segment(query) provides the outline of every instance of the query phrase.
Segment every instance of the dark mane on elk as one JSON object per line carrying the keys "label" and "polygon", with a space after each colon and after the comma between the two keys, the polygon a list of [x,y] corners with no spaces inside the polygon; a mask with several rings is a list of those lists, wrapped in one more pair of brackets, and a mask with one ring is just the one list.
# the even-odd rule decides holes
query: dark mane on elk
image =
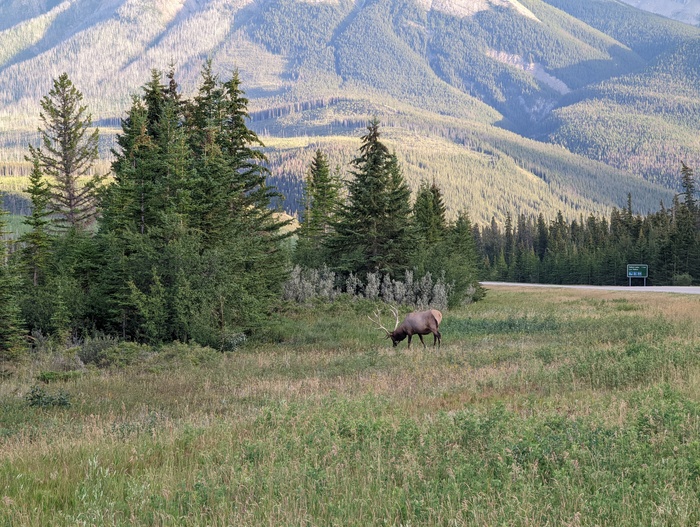
{"label": "dark mane on elk", "polygon": [[385,330],[387,338],[391,338],[394,347],[408,336],[408,343],[407,347],[410,348],[411,340],[413,335],[418,335],[424,347],[426,347],[422,336],[432,333],[434,337],[434,341],[433,345],[441,346],[441,334],[438,329],[442,319],[442,313],[435,309],[409,313],[399,325],[398,309],[390,305],[390,308],[396,319],[396,324],[394,330],[390,331],[381,324],[379,310],[375,310],[374,317],[367,317],[378,325],[378,329]]}

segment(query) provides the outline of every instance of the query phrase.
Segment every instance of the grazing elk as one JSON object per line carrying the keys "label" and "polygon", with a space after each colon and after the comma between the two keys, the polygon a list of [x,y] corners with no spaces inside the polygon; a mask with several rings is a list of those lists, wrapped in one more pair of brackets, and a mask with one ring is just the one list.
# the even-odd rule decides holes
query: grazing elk
{"label": "grazing elk", "polygon": [[413,312],[407,315],[401,324],[399,324],[398,310],[394,307],[390,307],[396,319],[396,325],[394,330],[390,331],[381,324],[379,315],[379,311],[375,311],[374,318],[367,316],[370,320],[378,324],[379,329],[386,331],[386,337],[391,338],[394,347],[408,336],[408,343],[407,348],[410,348],[411,340],[413,335],[418,335],[425,349],[423,336],[432,333],[434,337],[434,347],[436,343],[440,346],[441,342],[441,334],[438,329],[442,319],[442,313],[435,309],[419,312]]}

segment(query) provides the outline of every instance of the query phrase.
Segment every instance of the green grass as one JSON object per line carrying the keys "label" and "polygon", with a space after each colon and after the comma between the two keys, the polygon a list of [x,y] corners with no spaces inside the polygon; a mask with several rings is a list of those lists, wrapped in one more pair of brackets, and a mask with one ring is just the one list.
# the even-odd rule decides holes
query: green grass
{"label": "green grass", "polygon": [[124,368],[90,369],[82,375],[52,375],[50,384],[41,384],[41,402],[65,397],[71,405],[30,405],[32,391],[50,368],[50,358],[37,356],[0,383],[0,526],[8,525],[547,525],[696,525],[700,517],[700,334],[695,321],[699,299],[677,295],[607,293],[557,289],[491,289],[483,302],[444,314],[442,349],[392,347],[365,317],[372,305],[342,301],[330,306],[289,307],[267,335],[275,344],[251,341],[241,351],[200,361],[142,361]]}

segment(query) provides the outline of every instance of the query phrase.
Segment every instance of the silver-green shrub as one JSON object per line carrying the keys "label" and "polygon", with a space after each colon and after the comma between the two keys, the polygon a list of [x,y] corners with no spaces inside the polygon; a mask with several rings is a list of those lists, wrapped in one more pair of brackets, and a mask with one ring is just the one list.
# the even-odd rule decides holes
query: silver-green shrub
{"label": "silver-green shrub", "polygon": [[434,308],[447,309],[448,298],[453,288],[452,284],[446,283],[444,275],[435,280],[429,272],[416,281],[413,271],[405,271],[404,280],[396,280],[380,273],[368,273],[366,283],[351,272],[343,283],[336,283],[336,275],[326,267],[319,270],[311,269],[303,269],[297,265],[291,271],[289,280],[284,284],[283,299],[299,303],[305,303],[315,299],[333,301],[342,293],[354,299],[362,298],[375,301],[380,300],[386,303],[411,306],[420,309]]}
{"label": "silver-green shrub", "polygon": [[283,299],[290,300],[299,303],[304,303],[316,298],[320,298],[333,301],[339,293],[335,286],[335,273],[331,271],[326,267],[319,269],[303,269],[297,265],[292,270],[289,278],[283,287]]}
{"label": "silver-green shrub", "polygon": [[367,282],[365,288],[365,298],[369,300],[376,300],[378,297],[379,299],[381,278],[378,273],[367,273]]}
{"label": "silver-green shrub", "polygon": [[352,273],[350,273],[345,283],[345,292],[352,297],[362,296],[363,290],[363,285],[361,280],[357,276]]}

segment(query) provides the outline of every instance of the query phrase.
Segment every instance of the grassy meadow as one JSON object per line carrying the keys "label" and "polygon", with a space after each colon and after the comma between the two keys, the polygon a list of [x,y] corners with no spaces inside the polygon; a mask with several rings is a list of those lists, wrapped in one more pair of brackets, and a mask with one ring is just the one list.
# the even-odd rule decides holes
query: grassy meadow
{"label": "grassy meadow", "polygon": [[404,342],[394,349],[366,317],[376,306],[362,302],[339,301],[329,306],[288,307],[262,342],[249,341],[237,352],[223,355],[180,345],[118,368],[89,369],[77,374],[50,374],[55,358],[41,353],[0,381],[0,526],[150,525],[189,526],[372,526],[376,525],[503,526],[672,526],[699,525],[700,513],[700,298],[683,295],[492,287],[483,301],[444,314],[442,349],[424,348],[415,339],[409,351]]}

